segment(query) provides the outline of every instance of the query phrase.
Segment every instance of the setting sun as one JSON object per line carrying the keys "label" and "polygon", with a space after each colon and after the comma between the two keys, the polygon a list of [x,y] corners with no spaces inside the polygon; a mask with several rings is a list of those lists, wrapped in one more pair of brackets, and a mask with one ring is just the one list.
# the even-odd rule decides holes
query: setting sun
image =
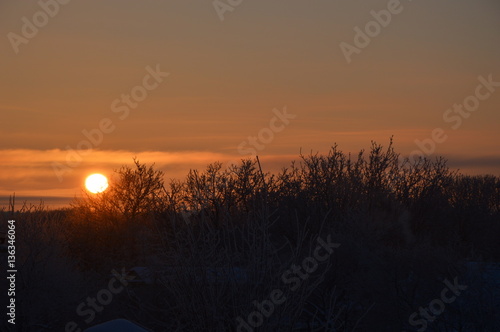
{"label": "setting sun", "polygon": [[100,193],[106,190],[108,186],[108,182],[107,178],[103,175],[98,173],[90,175],[86,178],[85,185],[88,191],[92,193]]}

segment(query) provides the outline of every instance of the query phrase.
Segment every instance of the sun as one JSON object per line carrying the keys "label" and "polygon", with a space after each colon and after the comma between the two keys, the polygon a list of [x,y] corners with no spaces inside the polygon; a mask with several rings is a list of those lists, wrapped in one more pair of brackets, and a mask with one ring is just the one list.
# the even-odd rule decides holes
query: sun
{"label": "sun", "polygon": [[90,175],[86,178],[85,185],[88,191],[95,194],[100,193],[106,190],[108,186],[108,180],[104,175],[97,173]]}

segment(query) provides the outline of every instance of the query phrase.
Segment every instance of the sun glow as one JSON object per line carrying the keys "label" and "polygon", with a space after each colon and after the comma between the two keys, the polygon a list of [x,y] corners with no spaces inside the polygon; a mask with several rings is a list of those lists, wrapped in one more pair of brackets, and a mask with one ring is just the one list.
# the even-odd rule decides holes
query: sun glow
{"label": "sun glow", "polygon": [[89,175],[86,179],[85,183],[85,187],[86,187],[88,191],[95,194],[100,193],[106,190],[108,186],[108,180],[104,175],[97,173],[95,174]]}

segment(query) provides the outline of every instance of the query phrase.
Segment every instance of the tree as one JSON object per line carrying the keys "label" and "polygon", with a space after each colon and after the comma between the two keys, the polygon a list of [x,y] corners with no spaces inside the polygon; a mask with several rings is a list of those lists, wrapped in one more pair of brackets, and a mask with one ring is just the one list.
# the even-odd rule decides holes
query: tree
{"label": "tree", "polygon": [[114,264],[120,261],[124,264],[130,263],[139,257],[141,248],[137,243],[146,241],[148,230],[151,234],[152,220],[155,214],[161,212],[166,201],[166,193],[163,180],[163,172],[154,169],[153,165],[148,167],[134,158],[135,169],[124,165],[116,172],[117,178],[112,177],[108,189],[101,193],[95,194],[84,192],[83,197],[74,200],[68,222],[72,225],[69,240],[71,254],[81,260],[81,265],[85,268],[99,269],[99,266],[105,266],[105,260],[113,260]]}

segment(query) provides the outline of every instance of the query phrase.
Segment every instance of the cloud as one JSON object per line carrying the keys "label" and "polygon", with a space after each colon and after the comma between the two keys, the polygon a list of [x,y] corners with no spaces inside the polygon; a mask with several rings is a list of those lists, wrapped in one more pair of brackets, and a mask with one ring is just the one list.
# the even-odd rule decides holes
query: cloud
{"label": "cloud", "polygon": [[[0,150],[3,161],[2,167],[3,171],[0,175],[0,196],[6,196],[15,192],[19,195],[44,197],[51,196],[72,196],[80,194],[85,177],[92,172],[100,172],[109,176],[113,175],[114,171],[125,165],[132,166],[134,156],[142,163],[149,165],[155,164],[155,168],[165,172],[165,180],[168,184],[170,179],[183,179],[190,169],[204,170],[208,164],[218,161],[224,163],[230,161],[237,162],[250,157],[236,154],[227,154],[205,151],[183,151],[179,152],[149,151],[101,150],[97,150],[83,157],[81,163],[64,174],[60,183],[53,167],[54,163],[67,164],[68,151],[59,149],[41,150],[19,149]],[[280,156],[263,156],[261,160],[267,170],[273,171],[287,165],[296,156],[282,155]]]}
{"label": "cloud", "polygon": [[486,172],[495,175],[500,176],[500,156],[488,156],[469,158],[465,158],[461,156],[449,157],[448,165],[453,168],[458,168],[462,170],[471,170],[471,173],[478,173],[472,170],[481,170],[483,174]]}
{"label": "cloud", "polygon": [[[59,149],[41,150],[19,149],[0,150],[2,158],[2,171],[0,175],[0,196],[7,196],[15,192],[17,196],[48,197],[73,197],[81,194],[85,177],[94,172],[99,172],[112,177],[114,172],[124,165],[132,166],[134,157],[138,158],[140,162],[149,165],[155,164],[155,168],[164,172],[166,185],[173,179],[184,179],[190,169],[205,170],[207,165],[218,161],[224,163],[238,163],[243,159],[247,159],[251,156],[227,153],[221,153],[206,151],[177,151],[173,152],[159,151],[96,150],[84,157],[80,164],[65,173],[60,183],[53,168],[54,161],[64,165],[69,152]],[[500,156],[486,156],[471,158],[464,158],[458,155],[448,155],[448,165],[454,169],[459,168],[463,173],[472,174],[490,174],[499,175],[500,163]],[[298,159],[298,150],[296,154],[262,154],[260,158],[264,172],[277,172],[283,168],[290,166],[291,161]],[[307,155],[309,151],[302,151]]]}

